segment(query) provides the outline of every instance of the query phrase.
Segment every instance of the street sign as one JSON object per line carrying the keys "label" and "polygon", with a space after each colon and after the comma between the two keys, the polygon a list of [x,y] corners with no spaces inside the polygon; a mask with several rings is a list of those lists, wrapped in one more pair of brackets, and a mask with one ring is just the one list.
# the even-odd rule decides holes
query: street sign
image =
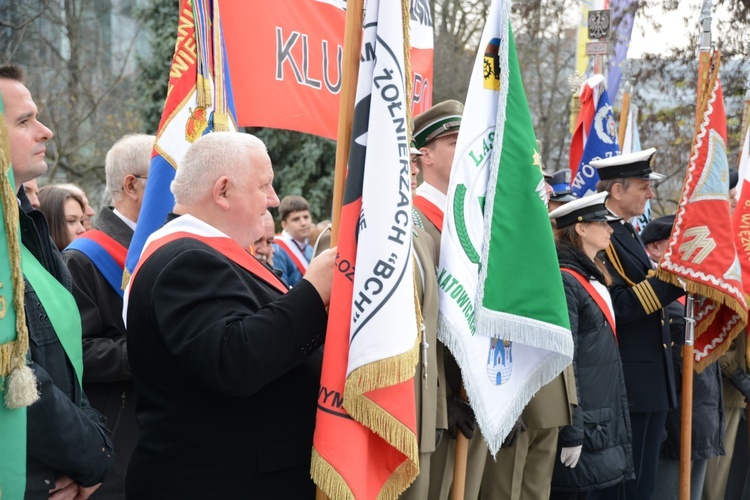
{"label": "street sign", "polygon": [[597,56],[601,55],[605,56],[608,55],[608,42],[590,42],[586,44],[586,56]]}
{"label": "street sign", "polygon": [[608,8],[604,10],[592,10],[588,12],[588,38],[591,40],[602,40],[609,39],[611,34],[611,12]]}

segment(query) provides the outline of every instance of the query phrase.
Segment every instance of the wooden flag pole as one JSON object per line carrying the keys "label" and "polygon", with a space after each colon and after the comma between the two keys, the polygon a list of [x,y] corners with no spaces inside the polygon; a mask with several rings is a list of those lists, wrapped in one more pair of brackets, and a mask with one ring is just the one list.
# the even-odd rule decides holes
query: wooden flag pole
{"label": "wooden flag pole", "polygon": [[626,82],[624,88],[620,118],[618,141],[620,150],[622,151],[626,130],[630,104],[630,100],[631,86],[630,82]]}
{"label": "wooden flag pole", "polygon": [[340,97],[334,181],[332,211],[331,248],[337,244],[350,144],[357,84],[357,79],[361,49],[363,10],[363,0],[347,0],[343,61],[342,59],[342,85]]}
{"label": "wooden flag pole", "polygon": [[[691,466],[691,452],[693,381],[694,372],[693,368],[694,360],[694,294],[688,294],[686,309],[686,337],[682,355],[683,367],[681,421],[680,470],[680,485],[679,496],[680,500],[690,500]],[[705,0],[701,10],[700,24],[701,29],[698,78],[697,87],[696,114],[694,137],[698,133],[704,109],[703,101],[707,93],[704,88],[708,85],[708,75],[711,65],[711,0]]]}
{"label": "wooden flag pole", "polygon": [[[337,133],[337,142],[332,210],[331,248],[337,244],[344,190],[356,94],[357,80],[361,49],[363,10],[363,0],[348,0],[347,5],[345,27],[344,52],[342,62],[342,85],[339,104],[339,117]],[[317,486],[315,500],[327,500],[328,496]]]}
{"label": "wooden flag pole", "polygon": [[690,500],[691,451],[692,407],[694,352],[694,328],[695,324],[694,311],[694,294],[688,294],[686,302],[685,323],[685,342],[682,349],[682,390],[681,423],[680,462],[680,500]]}
{"label": "wooden flag pole", "polygon": [[[455,448],[453,479],[451,491],[451,500],[463,500],[465,493],[466,474],[468,455],[468,445],[469,441],[460,430],[457,433]],[[468,397],[463,386],[461,387],[461,397],[464,401],[468,401]]]}

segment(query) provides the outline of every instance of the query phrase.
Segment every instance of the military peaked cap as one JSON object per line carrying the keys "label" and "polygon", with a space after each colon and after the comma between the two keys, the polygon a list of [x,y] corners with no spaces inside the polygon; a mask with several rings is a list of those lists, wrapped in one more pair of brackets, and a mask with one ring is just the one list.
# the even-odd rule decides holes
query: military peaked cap
{"label": "military peaked cap", "polygon": [[414,118],[414,128],[413,141],[418,149],[423,147],[428,143],[436,138],[446,134],[454,133],[458,133],[461,123],[462,116],[464,105],[458,101],[454,100],[448,100],[437,104]]}

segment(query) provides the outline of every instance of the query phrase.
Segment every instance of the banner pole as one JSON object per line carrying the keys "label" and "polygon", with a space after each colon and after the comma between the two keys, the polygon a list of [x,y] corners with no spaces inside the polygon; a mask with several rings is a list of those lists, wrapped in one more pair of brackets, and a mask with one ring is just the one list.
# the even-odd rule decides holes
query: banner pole
{"label": "banner pole", "polygon": [[695,324],[694,311],[694,294],[687,294],[685,320],[685,342],[682,349],[682,394],[681,417],[680,464],[680,483],[679,496],[680,500],[690,500],[691,448],[692,410],[694,351],[694,328]]}
{"label": "banner pole", "polygon": [[623,91],[623,96],[620,117],[618,140],[620,150],[622,151],[625,137],[627,122],[629,114],[630,100],[631,86],[630,82],[626,82]]}
{"label": "banner pole", "polygon": [[332,209],[331,248],[337,244],[349,152],[356,94],[358,72],[361,48],[363,11],[363,0],[348,0],[347,4],[344,40],[344,51],[342,63],[342,85],[339,112]]}
{"label": "banner pole", "polygon": [[[455,450],[452,489],[451,487],[451,500],[463,500],[465,493],[466,472],[468,456],[468,445],[469,441],[464,434],[458,430],[456,439]],[[464,388],[462,385],[461,392],[461,399],[468,402],[468,397]]]}
{"label": "banner pole", "polygon": [[[692,413],[693,383],[693,372],[694,356],[693,352],[694,334],[694,294],[688,294],[687,299],[686,322],[686,337],[683,349],[683,374],[681,420],[680,480],[680,500],[690,500],[691,453]],[[711,64],[711,0],[705,0],[702,7],[700,21],[701,33],[699,47],[699,65],[697,83],[696,115],[694,137],[698,133],[704,107],[702,101],[707,94],[703,89],[708,83],[708,74]]]}
{"label": "banner pole", "polygon": [[[347,166],[353,119],[361,48],[363,9],[363,0],[348,0],[347,4],[344,40],[344,52],[342,62],[342,82],[337,133],[337,143],[334,178],[334,186],[332,208],[332,223],[330,244],[331,248],[337,245]],[[316,486],[315,500],[328,500],[327,496],[320,488]]]}

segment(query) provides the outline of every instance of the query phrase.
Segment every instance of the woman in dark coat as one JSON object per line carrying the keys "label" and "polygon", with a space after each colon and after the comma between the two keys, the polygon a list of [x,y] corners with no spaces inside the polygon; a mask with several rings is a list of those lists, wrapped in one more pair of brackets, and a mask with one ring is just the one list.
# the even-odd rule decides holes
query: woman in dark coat
{"label": "woman in dark coat", "polygon": [[575,408],[572,425],[561,428],[558,443],[558,454],[552,478],[552,499],[586,499],[597,498],[597,490],[614,486],[633,477],[631,434],[623,371],[617,343],[611,300],[606,287],[612,281],[597,254],[609,245],[611,229],[607,221],[616,220],[607,210],[604,204],[607,193],[602,193],[568,203],[550,213],[557,226],[556,233],[557,247],[575,347],[573,363],[579,395],[579,405]]}

